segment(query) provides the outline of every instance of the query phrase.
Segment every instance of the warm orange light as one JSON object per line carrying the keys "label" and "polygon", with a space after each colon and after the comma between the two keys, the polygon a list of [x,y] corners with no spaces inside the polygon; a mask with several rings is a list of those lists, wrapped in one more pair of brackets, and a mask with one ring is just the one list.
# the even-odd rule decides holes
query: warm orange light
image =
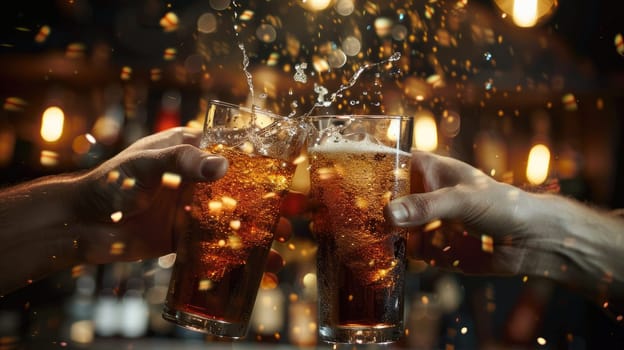
{"label": "warm orange light", "polygon": [[558,6],[558,0],[494,0],[494,2],[501,12],[504,18],[510,18],[515,25],[519,27],[532,27],[550,18]]}
{"label": "warm orange light", "polygon": [[550,151],[547,146],[541,144],[537,144],[530,150],[526,172],[527,179],[531,184],[536,185],[542,184],[546,180],[548,176],[550,160]]}
{"label": "warm orange light", "polygon": [[331,5],[332,1],[333,0],[301,0],[301,6],[305,8],[306,9],[313,11],[319,11],[323,10],[327,8]]}
{"label": "warm orange light", "polygon": [[15,132],[12,128],[5,125],[0,125],[0,167],[6,165],[10,163],[13,157],[15,147],[16,137]]}
{"label": "warm orange light", "polygon": [[299,163],[298,163],[294,173],[290,189],[291,191],[300,193],[304,194],[308,194],[310,189],[310,183],[308,167],[309,167],[309,162],[307,157],[303,157]]}
{"label": "warm orange light", "polygon": [[388,125],[387,135],[386,135],[389,141],[395,141],[399,139],[401,126],[401,121],[399,120],[391,120],[389,126]]}
{"label": "warm orange light", "polygon": [[520,27],[530,27],[534,26],[537,22],[537,0],[515,0],[513,4],[513,8],[512,17],[515,24]]}
{"label": "warm orange light", "polygon": [[432,115],[428,114],[424,114],[415,117],[414,132],[414,147],[416,150],[427,151],[435,151],[437,148],[437,128],[435,120]]}
{"label": "warm orange light", "polygon": [[57,141],[61,138],[63,130],[64,120],[64,113],[62,109],[53,105],[45,110],[42,116],[41,128],[40,132],[42,139],[48,142],[53,142]]}
{"label": "warm orange light", "polygon": [[58,165],[59,161],[59,154],[56,152],[48,150],[42,150],[40,154],[40,164],[47,167],[52,167]]}

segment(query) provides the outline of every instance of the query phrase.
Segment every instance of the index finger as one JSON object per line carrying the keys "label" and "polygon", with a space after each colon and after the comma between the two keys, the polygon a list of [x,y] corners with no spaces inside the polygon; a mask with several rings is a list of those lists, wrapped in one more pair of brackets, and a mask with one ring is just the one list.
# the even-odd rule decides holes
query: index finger
{"label": "index finger", "polygon": [[423,192],[430,191],[463,183],[473,184],[484,181],[488,177],[481,171],[466,163],[454,158],[421,151],[414,151],[412,154],[412,184],[415,185],[415,192]]}

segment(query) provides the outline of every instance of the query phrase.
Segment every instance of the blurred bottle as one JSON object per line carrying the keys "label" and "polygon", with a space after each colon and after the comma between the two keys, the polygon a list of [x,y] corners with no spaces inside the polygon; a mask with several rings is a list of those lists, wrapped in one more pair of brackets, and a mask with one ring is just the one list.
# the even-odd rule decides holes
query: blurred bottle
{"label": "blurred bottle", "polygon": [[167,294],[169,282],[171,274],[171,268],[175,260],[175,254],[169,254],[169,255],[161,257],[148,263],[148,271],[146,274],[146,283],[145,300],[147,301],[149,317],[148,326],[149,330],[153,335],[160,336],[167,336],[173,333],[175,325],[162,317],[162,313],[165,299]]}
{"label": "blurred bottle", "polygon": [[120,306],[121,325],[120,332],[121,336],[128,338],[137,338],[146,335],[149,323],[149,315],[148,304],[144,297],[144,282],[141,276],[137,276],[135,272],[128,280],[126,290],[120,302]]}
{"label": "blurred bottle", "polygon": [[145,285],[143,267],[142,263],[132,262],[130,263],[117,263],[103,267],[101,286],[95,305],[93,318],[95,331],[98,336],[105,337],[120,336],[128,338],[136,338],[146,335],[149,323],[148,303],[144,297]]}
{"label": "blurred bottle", "polygon": [[93,315],[94,329],[97,336],[104,337],[111,337],[117,335],[119,330],[121,315],[120,305],[117,293],[119,288],[118,282],[115,277],[114,268],[116,264],[112,266],[102,266],[103,270],[100,289],[97,293],[96,301],[94,307]]}
{"label": "blurred bottle", "polygon": [[74,293],[70,297],[67,302],[65,309],[66,317],[65,324],[63,331],[68,337],[73,345],[77,347],[88,347],[93,341],[95,334],[93,318],[94,314],[96,285],[95,268],[91,266],[78,266],[73,269],[73,274],[76,276]]}

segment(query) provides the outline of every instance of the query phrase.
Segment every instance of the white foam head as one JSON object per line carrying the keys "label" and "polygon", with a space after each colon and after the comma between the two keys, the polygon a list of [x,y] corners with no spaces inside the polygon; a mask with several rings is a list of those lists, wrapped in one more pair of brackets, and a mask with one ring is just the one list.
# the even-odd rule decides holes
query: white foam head
{"label": "white foam head", "polygon": [[409,154],[409,152],[402,151],[402,150],[378,143],[366,138],[363,140],[353,140],[342,138],[333,138],[310,148],[310,151],[316,152],[329,153],[390,153]]}

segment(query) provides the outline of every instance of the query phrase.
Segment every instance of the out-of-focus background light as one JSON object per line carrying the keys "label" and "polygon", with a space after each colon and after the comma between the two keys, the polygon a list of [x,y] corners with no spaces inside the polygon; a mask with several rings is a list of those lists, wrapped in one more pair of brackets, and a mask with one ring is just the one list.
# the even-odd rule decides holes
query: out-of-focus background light
{"label": "out-of-focus background light", "polygon": [[537,22],[538,18],[537,10],[538,0],[514,0],[512,15],[513,22],[520,27],[530,27],[534,26]]}
{"label": "out-of-focus background light", "polygon": [[401,120],[392,120],[388,128],[386,138],[390,141],[395,141],[398,139],[400,131],[401,124]]}
{"label": "out-of-focus background light", "polygon": [[335,5],[337,13],[342,16],[348,16],[352,14],[355,9],[355,7],[354,0],[337,0],[336,5]]}
{"label": "out-of-focus background light", "polygon": [[428,112],[419,112],[414,117],[414,149],[422,151],[436,151],[438,144],[438,138],[436,121],[432,114]]}
{"label": "out-of-focus background light", "polygon": [[548,177],[549,173],[550,161],[551,156],[550,151],[548,147],[542,144],[537,144],[532,147],[529,153],[526,171],[526,175],[527,179],[530,183],[534,185],[538,185],[544,183]]}
{"label": "out-of-focus background light", "polygon": [[556,10],[559,5],[557,0],[494,0],[494,2],[501,12],[504,17],[510,17],[513,23],[519,27],[523,27],[526,28],[535,26],[548,20]]}
{"label": "out-of-focus background light", "polygon": [[15,132],[12,127],[3,124],[1,129],[0,127],[0,166],[7,166],[11,161],[13,157],[16,139]]}
{"label": "out-of-focus background light", "polygon": [[298,0],[301,6],[305,8],[306,9],[313,11],[321,11],[326,9],[332,4],[333,0]]}
{"label": "out-of-focus background light", "polygon": [[42,114],[41,125],[40,133],[43,140],[47,142],[53,142],[58,141],[61,137],[63,133],[63,129],[65,120],[65,116],[63,110],[59,107],[55,106],[51,106],[46,109]]}

